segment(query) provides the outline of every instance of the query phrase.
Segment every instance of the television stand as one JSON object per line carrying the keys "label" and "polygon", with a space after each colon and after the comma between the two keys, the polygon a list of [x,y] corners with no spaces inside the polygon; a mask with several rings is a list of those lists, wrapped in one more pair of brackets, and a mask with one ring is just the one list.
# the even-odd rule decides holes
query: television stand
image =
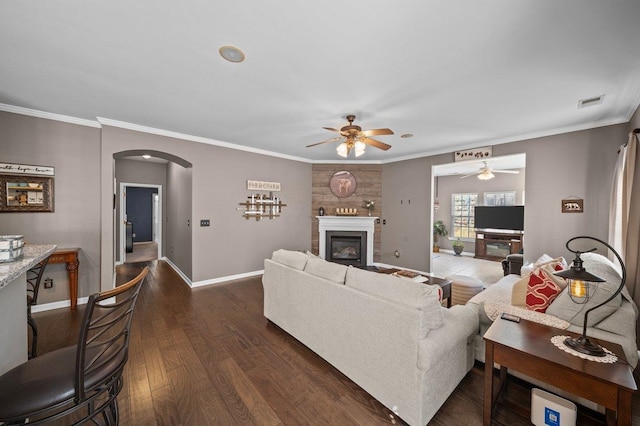
{"label": "television stand", "polygon": [[522,243],[523,233],[510,231],[477,230],[475,242],[475,258],[502,261],[508,255],[518,253],[522,248]]}

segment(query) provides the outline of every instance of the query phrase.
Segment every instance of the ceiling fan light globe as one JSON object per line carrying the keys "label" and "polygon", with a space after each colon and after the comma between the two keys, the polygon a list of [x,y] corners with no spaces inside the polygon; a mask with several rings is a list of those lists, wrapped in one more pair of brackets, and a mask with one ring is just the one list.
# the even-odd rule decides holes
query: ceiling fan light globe
{"label": "ceiling fan light globe", "polygon": [[336,149],[337,152],[339,156],[344,157],[346,158],[348,154],[348,148],[346,143],[341,143]]}
{"label": "ceiling fan light globe", "polygon": [[489,180],[494,178],[495,176],[492,172],[487,170],[479,174],[478,174],[477,178],[480,180]]}
{"label": "ceiling fan light globe", "polygon": [[365,149],[366,145],[362,142],[361,141],[357,141],[355,144],[355,156],[358,157],[359,157],[365,153]]}

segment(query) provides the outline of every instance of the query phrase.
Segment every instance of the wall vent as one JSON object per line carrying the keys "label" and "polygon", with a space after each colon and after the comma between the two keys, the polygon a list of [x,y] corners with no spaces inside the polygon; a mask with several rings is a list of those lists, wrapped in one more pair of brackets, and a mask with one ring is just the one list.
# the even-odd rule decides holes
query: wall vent
{"label": "wall vent", "polygon": [[599,96],[598,96],[581,100],[578,103],[578,109],[579,109],[596,105],[602,104],[603,100],[603,99],[605,95],[601,95]]}

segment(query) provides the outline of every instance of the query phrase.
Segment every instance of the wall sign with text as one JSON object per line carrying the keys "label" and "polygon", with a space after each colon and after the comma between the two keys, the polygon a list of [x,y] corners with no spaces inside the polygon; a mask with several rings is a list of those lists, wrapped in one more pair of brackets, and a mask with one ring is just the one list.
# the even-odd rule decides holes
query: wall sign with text
{"label": "wall sign with text", "polygon": [[47,166],[33,165],[29,165],[6,163],[0,163],[0,173],[7,174],[33,175],[54,176],[55,172],[54,167]]}
{"label": "wall sign with text", "polygon": [[278,191],[281,191],[281,182],[267,182],[263,181],[247,180],[247,189],[250,190]]}

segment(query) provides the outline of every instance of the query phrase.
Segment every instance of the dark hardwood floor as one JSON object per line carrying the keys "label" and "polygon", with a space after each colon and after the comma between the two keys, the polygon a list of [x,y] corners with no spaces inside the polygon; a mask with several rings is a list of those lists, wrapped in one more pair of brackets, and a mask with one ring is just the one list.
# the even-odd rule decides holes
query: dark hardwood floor
{"label": "dark hardwood floor", "polygon": [[[119,284],[131,279],[147,264],[152,268],[138,301],[134,317],[129,360],[124,373],[124,388],[118,399],[122,425],[362,425],[403,424],[392,413],[337,370],[279,328],[266,320],[262,314],[263,294],[260,276],[191,290],[165,262],[146,262],[119,266],[117,279]],[[429,424],[445,426],[460,425],[482,425],[483,365],[478,363],[464,379]],[[84,308],[80,305],[76,314],[64,309],[34,314],[40,330],[39,354],[75,343]],[[499,405],[493,425],[529,425],[530,390],[526,383],[515,379],[509,382],[507,399]],[[591,417],[590,411],[582,410],[579,425],[603,425],[602,416]],[[634,396],[634,424],[640,424],[640,395]]]}

